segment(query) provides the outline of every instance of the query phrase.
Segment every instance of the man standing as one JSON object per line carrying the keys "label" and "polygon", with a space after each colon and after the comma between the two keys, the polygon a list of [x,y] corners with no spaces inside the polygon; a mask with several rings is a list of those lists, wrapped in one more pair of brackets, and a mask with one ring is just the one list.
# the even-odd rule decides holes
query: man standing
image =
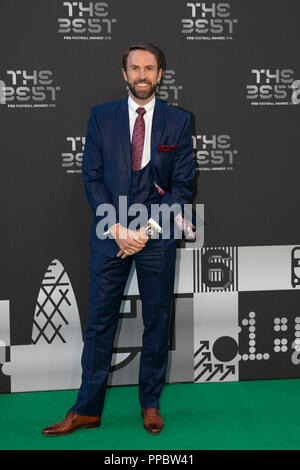
{"label": "man standing", "polygon": [[[135,260],[144,326],[139,374],[139,398],[145,429],[153,434],[159,433],[164,425],[159,406],[159,399],[165,380],[168,358],[168,338],[174,287],[176,248],[176,239],[169,237],[147,238],[145,226],[135,230],[125,227],[118,208],[119,196],[127,196],[130,205],[137,203],[144,204],[149,211],[152,204],[183,205],[190,201],[192,180],[195,175],[189,114],[155,98],[155,90],[162,77],[163,58],[158,48],[149,44],[139,44],[130,47],[122,56],[122,73],[129,89],[129,96],[122,100],[92,107],[83,157],[82,169],[87,197],[94,214],[90,244],[91,250],[90,277],[90,303],[82,359],[82,381],[75,404],[71,407],[64,420],[44,429],[43,433],[48,436],[67,434],[81,427],[96,427],[100,425],[121,301],[133,260]],[[100,237],[96,227],[101,219],[96,209],[103,204],[112,204],[116,209],[116,222],[108,227],[109,238]]]}

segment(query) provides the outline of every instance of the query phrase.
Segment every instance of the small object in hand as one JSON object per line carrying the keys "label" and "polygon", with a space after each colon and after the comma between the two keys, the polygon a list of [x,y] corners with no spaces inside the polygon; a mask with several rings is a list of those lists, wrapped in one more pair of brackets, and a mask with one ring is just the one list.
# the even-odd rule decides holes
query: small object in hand
{"label": "small object in hand", "polygon": [[196,239],[195,227],[194,226],[188,219],[183,218],[181,213],[179,213],[175,218],[175,222],[178,229],[182,231],[183,235],[183,239],[186,241],[194,242]]}
{"label": "small object in hand", "polygon": [[157,222],[151,218],[150,218],[147,223],[148,223],[146,230],[146,233],[150,239],[151,238],[153,237],[158,233],[162,233],[163,231],[163,230]]}

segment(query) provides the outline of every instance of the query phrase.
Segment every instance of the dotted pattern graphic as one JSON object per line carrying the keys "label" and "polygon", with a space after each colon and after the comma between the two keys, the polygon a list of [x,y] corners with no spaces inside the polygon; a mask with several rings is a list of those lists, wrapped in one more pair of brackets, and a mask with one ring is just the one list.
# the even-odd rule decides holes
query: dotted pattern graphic
{"label": "dotted pattern graphic", "polygon": [[287,331],[287,318],[285,317],[280,318],[276,317],[274,320],[274,331]]}
{"label": "dotted pattern graphic", "polygon": [[300,317],[296,317],[294,321],[295,322],[294,327],[294,335],[295,339],[294,342],[294,346],[295,350],[299,352],[300,350]]}
{"label": "dotted pattern graphic", "polygon": [[274,351],[277,352],[287,352],[288,348],[287,346],[288,340],[285,338],[281,339],[278,338],[274,339]]}
{"label": "dotted pattern graphic", "polygon": [[300,317],[296,317],[295,320],[295,337],[298,338],[300,337]]}
{"label": "dotted pattern graphic", "polygon": [[268,360],[271,356],[267,353],[256,353],[256,328],[255,326],[256,322],[255,318],[256,316],[255,312],[251,311],[250,313],[249,311],[249,318],[247,319],[243,319],[242,321],[242,325],[244,326],[248,326],[249,332],[249,354],[247,354],[239,355],[239,360],[247,361],[248,360],[262,360],[260,359]]}

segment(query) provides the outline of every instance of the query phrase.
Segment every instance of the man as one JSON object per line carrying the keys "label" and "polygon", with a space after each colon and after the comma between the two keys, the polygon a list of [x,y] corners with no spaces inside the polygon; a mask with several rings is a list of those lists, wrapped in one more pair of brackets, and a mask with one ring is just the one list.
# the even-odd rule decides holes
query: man
{"label": "man", "polygon": [[[90,304],[82,358],[82,382],[76,402],[70,409],[64,420],[43,430],[44,435],[63,435],[82,427],[96,427],[100,425],[121,301],[133,260],[135,261],[144,325],[139,375],[139,398],[145,429],[155,435],[162,430],[164,422],[160,412],[159,399],[164,384],[168,358],[168,346],[169,328],[174,286],[176,243],[171,231],[169,240],[162,237],[147,238],[145,226],[133,230],[123,225],[118,205],[120,196],[128,196],[129,204],[142,203],[150,210],[152,204],[183,205],[189,202],[194,171],[192,144],[189,114],[155,98],[155,90],[162,77],[163,60],[161,52],[151,44],[138,44],[129,48],[123,55],[122,73],[129,89],[129,96],[122,100],[93,107],[91,111],[83,159],[83,174],[87,197],[94,214],[94,221],[91,235],[90,294]],[[112,204],[116,209],[116,221],[108,226],[110,237],[99,236],[99,207],[104,204]]]}

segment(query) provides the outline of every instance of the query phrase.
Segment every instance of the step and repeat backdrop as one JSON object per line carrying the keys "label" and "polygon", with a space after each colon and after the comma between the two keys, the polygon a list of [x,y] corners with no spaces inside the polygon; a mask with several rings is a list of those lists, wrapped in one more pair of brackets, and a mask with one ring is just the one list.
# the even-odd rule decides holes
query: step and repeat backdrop
{"label": "step and repeat backdrop", "polygon": [[[299,216],[300,150],[300,86],[299,33],[300,4],[298,0],[241,0],[194,2],[179,0],[123,0],[91,1],[35,0],[1,0],[0,98],[1,150],[0,389],[1,393],[41,390],[77,389],[80,384],[81,369],[80,362],[89,301],[89,243],[92,213],[85,196],[81,168],[88,118],[92,106],[126,97],[127,90],[121,74],[121,54],[130,44],[142,41],[152,42],[162,49],[166,57],[166,67],[157,93],[158,97],[191,113],[194,156],[196,175],[193,191],[193,203],[199,205],[202,226],[196,243],[178,243],[174,305],[170,332],[168,382],[217,382],[300,377],[300,220]],[[142,330],[141,304],[134,269],[127,283],[121,308],[109,384],[124,385],[137,384]]]}

